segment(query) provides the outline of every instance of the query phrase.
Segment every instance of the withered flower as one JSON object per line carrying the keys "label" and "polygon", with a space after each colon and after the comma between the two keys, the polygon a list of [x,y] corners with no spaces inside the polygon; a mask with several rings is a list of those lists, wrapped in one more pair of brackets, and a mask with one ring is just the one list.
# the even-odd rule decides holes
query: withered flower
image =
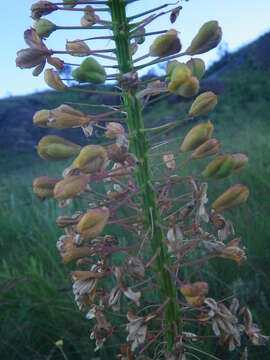
{"label": "withered flower", "polygon": [[184,296],[189,305],[193,307],[199,307],[203,305],[205,298],[205,297],[208,293],[208,284],[204,282],[194,282],[196,283],[192,284],[181,285],[180,290],[181,292]]}
{"label": "withered flower", "polygon": [[63,263],[63,264],[67,264],[73,261],[87,257],[92,255],[93,251],[91,247],[87,246],[83,246],[79,247],[74,243],[74,239],[72,236],[68,235],[62,235],[58,240],[56,245],[58,250],[59,250]]}
{"label": "withered flower", "polygon": [[168,169],[172,170],[175,169],[176,165],[176,164],[173,152],[169,151],[168,151],[163,154],[163,160],[165,164],[168,168]]}
{"label": "withered flower", "polygon": [[245,331],[246,333],[253,345],[258,346],[265,345],[269,342],[270,338],[269,336],[262,335],[258,325],[253,322],[253,317],[251,312],[248,308],[244,308],[244,319]]}
{"label": "withered flower", "polygon": [[90,339],[96,341],[96,346],[95,351],[97,351],[101,348],[102,348],[104,344],[108,337],[112,334],[113,330],[113,329],[112,325],[108,322],[101,308],[96,306],[95,311],[95,317],[97,322],[92,331],[90,335]]}
{"label": "withered flower", "polygon": [[31,17],[35,20],[41,19],[39,18],[46,15],[47,15],[58,9],[57,5],[48,1],[46,1],[42,0],[35,3],[31,6]]}
{"label": "withered flower", "polygon": [[127,329],[128,333],[127,340],[128,342],[132,342],[131,349],[132,351],[136,350],[137,347],[145,342],[147,333],[147,326],[145,323],[145,318],[143,317],[138,317],[134,315],[131,311],[128,311],[127,318],[128,318],[129,324],[127,325]]}

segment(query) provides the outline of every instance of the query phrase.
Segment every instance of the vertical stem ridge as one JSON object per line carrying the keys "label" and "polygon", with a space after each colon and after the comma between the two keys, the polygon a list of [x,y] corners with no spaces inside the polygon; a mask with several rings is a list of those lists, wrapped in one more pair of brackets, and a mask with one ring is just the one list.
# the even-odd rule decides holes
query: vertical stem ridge
{"label": "vertical stem ridge", "polygon": [[[168,325],[168,346],[170,350],[175,342],[175,325],[181,335],[182,325],[179,306],[177,300],[177,292],[171,276],[165,267],[170,267],[171,261],[166,246],[163,241],[163,233],[159,226],[160,218],[156,195],[152,188],[151,183],[150,169],[148,153],[148,145],[145,132],[143,132],[144,126],[142,118],[140,103],[136,96],[136,90],[134,87],[127,90],[123,89],[122,96],[127,112],[127,120],[129,131],[135,135],[130,140],[131,150],[139,160],[139,164],[136,169],[136,176],[138,184],[142,191],[142,208],[144,213],[145,223],[146,227],[151,229],[151,245],[153,254],[158,253],[155,264],[155,270],[159,285],[161,300],[169,299],[168,303],[165,308],[165,319]],[[134,71],[134,69],[130,47],[130,28],[126,14],[126,8],[127,2],[124,0],[109,0],[108,4],[111,10],[113,32],[116,45],[116,51],[119,69],[122,75]]]}

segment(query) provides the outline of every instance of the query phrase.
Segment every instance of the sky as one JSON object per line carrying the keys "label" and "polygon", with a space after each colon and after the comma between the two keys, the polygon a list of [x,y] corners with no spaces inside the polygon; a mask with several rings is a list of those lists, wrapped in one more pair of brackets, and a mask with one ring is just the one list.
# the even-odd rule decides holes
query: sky
{"label": "sky", "polygon": [[[235,51],[240,47],[252,41],[262,34],[270,30],[270,0],[188,0],[179,1],[183,9],[176,23],[171,26],[168,15],[161,17],[147,27],[147,31],[151,31],[175,28],[178,32],[184,49],[188,46],[202,24],[210,20],[218,20],[223,30],[223,43],[228,45],[228,51]],[[7,97],[13,95],[22,95],[46,89],[42,73],[38,78],[33,77],[30,70],[23,70],[16,68],[15,61],[17,51],[26,47],[23,38],[23,32],[34,24],[30,16],[30,8],[34,0],[8,0],[2,6],[2,10],[0,15],[1,53],[0,80],[1,78],[0,97]],[[56,50],[64,50],[66,40],[82,39],[91,36],[102,35],[95,30],[83,30],[79,31],[59,30],[53,33],[46,42],[48,48]],[[58,11],[46,17],[56,24],[66,26],[79,25],[81,12]],[[140,0],[129,6],[129,14],[139,13],[164,4],[166,0]],[[214,49],[201,57],[208,65],[217,60],[220,54],[218,50]],[[107,41],[88,42],[89,47],[94,49],[111,48],[113,44]],[[149,37],[146,43],[141,46],[137,55],[140,56],[146,53],[154,38]],[[82,61],[81,58],[69,57],[69,61],[78,63]],[[110,35],[107,29],[103,34]],[[175,0],[167,0],[175,4]]]}

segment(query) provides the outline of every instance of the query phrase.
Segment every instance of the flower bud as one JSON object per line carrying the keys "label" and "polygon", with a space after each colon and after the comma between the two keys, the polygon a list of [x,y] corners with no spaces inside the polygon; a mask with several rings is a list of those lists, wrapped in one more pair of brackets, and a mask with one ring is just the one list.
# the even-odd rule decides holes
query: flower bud
{"label": "flower bud", "polygon": [[42,176],[37,178],[36,178],[33,183],[33,191],[39,198],[43,199],[50,198],[54,196],[54,192],[53,191],[56,184],[59,180],[54,178],[51,178],[46,176]]}
{"label": "flower bud", "polygon": [[189,98],[194,96],[197,95],[197,94],[199,90],[199,82],[197,78],[193,76],[192,76],[179,88],[178,93],[178,94],[184,97]]}
{"label": "flower bud", "polygon": [[218,156],[208,164],[205,170],[201,174],[203,178],[207,178],[220,179],[231,175],[233,170],[234,162],[232,157],[229,153],[225,155],[220,155]]}
{"label": "flower bud", "polygon": [[49,114],[47,126],[50,127],[60,129],[66,129],[78,127],[89,124],[89,117],[81,112],[72,108],[72,107],[69,106],[64,104],[57,108],[49,111]]}
{"label": "flower bud", "polygon": [[77,0],[63,0],[63,6],[66,8],[72,8],[76,6]]}
{"label": "flower bud", "polygon": [[248,158],[245,154],[241,153],[233,153],[232,156],[234,162],[233,173],[237,173],[241,171],[248,163]]}
{"label": "flower bud", "polygon": [[87,44],[83,41],[79,40],[74,40],[76,41],[67,41],[66,44],[66,50],[70,55],[75,56],[82,57],[87,56],[91,54],[91,51]]}
{"label": "flower bud", "polygon": [[46,38],[46,37],[50,36],[50,34],[56,30],[57,26],[52,22],[46,19],[42,19],[40,20],[36,20],[33,27],[35,30],[38,36],[42,38]]}
{"label": "flower bud", "polygon": [[205,72],[205,64],[203,60],[198,58],[191,58],[186,64],[189,68],[191,70],[192,76],[194,76],[199,80],[204,76]]}
{"label": "flower bud", "polygon": [[33,119],[33,123],[38,126],[41,127],[47,127],[50,111],[45,109],[43,110],[37,111],[34,115]]}
{"label": "flower bud", "polygon": [[197,159],[206,157],[217,154],[219,152],[220,148],[220,143],[218,140],[214,139],[209,139],[197,148],[195,150],[192,155],[192,159]]}
{"label": "flower bud", "polygon": [[170,82],[168,85],[168,90],[171,92],[177,92],[184,83],[185,83],[189,80],[191,76],[191,72],[188,67],[184,64],[179,63],[177,64],[171,64],[171,65],[168,70],[170,73],[170,68],[174,68],[173,69],[171,73]]}
{"label": "flower bud", "polygon": [[240,205],[246,202],[247,199],[249,195],[249,189],[245,186],[241,184],[237,184],[232,186],[220,196],[216,199],[212,205],[212,208],[216,210],[218,213],[223,212],[223,211]]}
{"label": "flower bud", "polygon": [[90,58],[85,59],[80,66],[80,67],[72,71],[72,75],[75,80],[79,82],[89,82],[95,84],[101,84],[105,82],[106,78],[106,73],[104,67],[98,63],[95,59],[90,57]]}
{"label": "flower bud", "polygon": [[76,228],[78,232],[82,237],[85,240],[90,240],[101,234],[109,218],[110,212],[108,208],[104,207],[100,208],[90,210],[85,214],[77,225]]}
{"label": "flower bud", "polygon": [[114,122],[110,122],[106,125],[106,129],[107,129],[104,135],[108,138],[115,138],[120,135],[125,133],[125,129],[120,123]]}
{"label": "flower bud", "polygon": [[43,64],[44,61],[45,63],[46,57],[51,53],[47,50],[44,50],[36,48],[26,48],[28,49],[23,49],[17,52],[16,62],[16,66],[22,69],[27,69],[38,66],[38,65]]}
{"label": "flower bud", "polygon": [[38,145],[38,149],[37,150],[39,155],[42,159],[49,160],[62,160],[70,158],[77,155],[79,152],[81,148],[80,146],[73,143],[61,137],[57,136],[49,135],[50,136],[46,136],[41,139]]}
{"label": "flower bud", "polygon": [[193,284],[189,284],[181,285],[180,290],[181,292],[184,296],[189,305],[193,307],[198,307],[203,305],[205,297],[208,293],[208,284],[205,282],[196,282]]}
{"label": "flower bud", "polygon": [[107,153],[107,152],[104,147],[103,147],[99,145],[88,145],[84,147],[83,147],[80,152],[76,159],[74,161],[71,167],[73,169],[78,169],[86,173],[93,173],[98,172],[103,170],[108,160]]}
{"label": "flower bud", "polygon": [[44,79],[47,85],[57,91],[63,91],[67,89],[67,87],[60,78],[57,73],[57,72],[52,69],[46,69],[44,73]]}
{"label": "flower bud", "polygon": [[213,124],[209,121],[209,122],[203,124],[199,124],[192,128],[185,137],[183,142],[181,146],[181,150],[182,152],[186,152],[194,150],[211,138],[214,128]]}
{"label": "flower bud", "polygon": [[154,57],[164,57],[178,53],[181,49],[182,48],[181,43],[177,35],[177,34],[176,30],[172,29],[166,33],[166,34],[158,36],[154,41],[150,48],[150,55]]}
{"label": "flower bud", "polygon": [[77,175],[65,177],[65,178],[57,183],[54,189],[54,196],[57,200],[62,201],[74,198],[85,190],[90,181],[90,177],[86,175],[82,174],[81,175]]}
{"label": "flower bud", "polygon": [[54,4],[48,1],[46,1],[42,0],[44,1],[39,1],[31,6],[31,16],[34,20],[38,20],[41,17],[45,15],[47,15],[58,9],[57,5]]}
{"label": "flower bud", "polygon": [[189,112],[189,116],[194,117],[196,117],[204,115],[210,112],[216,107],[217,103],[217,97],[213,92],[209,91],[203,93],[196,98],[192,104],[190,109]]}
{"label": "flower bud", "polygon": [[190,46],[189,47],[185,52],[189,55],[193,55],[205,53],[214,48],[220,43],[222,36],[222,30],[217,21],[210,21],[206,23],[200,28],[200,29],[198,33],[192,41]]}

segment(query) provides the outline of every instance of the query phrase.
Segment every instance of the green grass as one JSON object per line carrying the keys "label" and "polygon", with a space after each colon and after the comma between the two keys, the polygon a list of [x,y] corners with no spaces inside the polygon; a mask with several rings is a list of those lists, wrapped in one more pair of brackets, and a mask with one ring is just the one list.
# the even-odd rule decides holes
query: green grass
{"label": "green grass", "polygon": [[[42,162],[33,155],[19,155],[11,157],[2,155],[0,162],[1,169],[0,190],[0,250],[1,254],[0,283],[0,359],[63,359],[63,356],[54,344],[59,338],[64,340],[64,351],[68,359],[112,359],[112,347],[115,339],[97,356],[93,351],[93,343],[89,341],[90,324],[76,308],[70,288],[69,274],[70,266],[66,268],[62,265],[55,244],[60,231],[56,227],[54,221],[59,211],[53,200],[41,202],[32,194],[31,185],[34,177],[47,174],[51,175],[60,174],[60,167]],[[270,164],[269,160],[270,144],[270,117],[269,112],[270,90],[270,73],[262,71],[247,63],[247,64],[223,80],[229,84],[230,90],[219,96],[219,104],[216,110],[210,117],[215,126],[215,136],[222,141],[224,152],[238,151],[246,153],[249,157],[249,164],[246,170],[237,176],[217,183],[210,183],[209,197],[211,201],[232,183],[240,182],[246,184],[251,190],[250,198],[247,205],[226,214],[236,225],[236,232],[241,235],[249,256],[249,262],[240,269],[229,261],[221,261],[213,263],[200,273],[201,277],[210,283],[210,295],[218,299],[232,295],[238,295],[251,307],[256,320],[266,333],[270,334],[270,271],[269,267],[270,253],[270,224],[269,220],[270,206],[269,198],[270,188]],[[145,113],[145,122],[150,125],[159,120],[155,116],[171,116],[180,119],[189,104],[178,104],[168,105],[164,100]],[[269,349],[251,348],[249,359],[270,359]],[[167,147],[176,151],[189,127],[185,127],[172,134],[179,139]],[[220,354],[213,343],[207,349],[226,359],[238,359],[239,355]],[[196,171],[202,170],[207,161],[196,163]]]}

